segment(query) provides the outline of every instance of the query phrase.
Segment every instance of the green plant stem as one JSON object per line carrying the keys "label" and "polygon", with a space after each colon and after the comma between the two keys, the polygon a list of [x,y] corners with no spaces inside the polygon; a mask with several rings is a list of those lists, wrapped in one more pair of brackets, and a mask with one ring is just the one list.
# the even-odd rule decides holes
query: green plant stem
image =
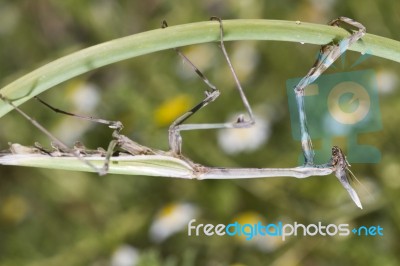
{"label": "green plant stem", "polygon": [[[74,77],[100,67],[130,58],[170,48],[209,42],[219,41],[219,24],[215,21],[206,21],[169,27],[165,29],[158,29],[133,35],[103,43],[84,49],[51,62],[25,75],[1,89],[0,93],[5,97],[14,101],[17,106],[46,90]],[[321,45],[326,44],[332,41],[341,39],[350,33],[338,27],[290,21],[264,20],[224,20],[225,41],[238,40],[265,40],[298,42]],[[356,51],[400,62],[400,42],[367,33],[361,41],[350,47],[350,50]],[[11,110],[12,106],[0,100],[0,118]]]}

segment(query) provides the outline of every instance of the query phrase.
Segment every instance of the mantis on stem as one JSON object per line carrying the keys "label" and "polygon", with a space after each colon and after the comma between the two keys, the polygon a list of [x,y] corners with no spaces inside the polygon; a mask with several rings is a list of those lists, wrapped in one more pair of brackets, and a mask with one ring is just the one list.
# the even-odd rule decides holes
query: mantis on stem
{"label": "mantis on stem", "polygon": [[[54,111],[99,123],[105,124],[114,129],[113,138],[109,145],[107,152],[100,151],[94,152],[81,147],[70,149],[15,105],[8,99],[0,95],[1,99],[7,102],[40,130],[50,137],[59,146],[54,150],[48,150],[38,147],[25,147],[15,144],[11,145],[10,151],[13,155],[5,154],[0,157],[0,164],[23,164],[33,166],[40,166],[44,159],[51,160],[62,169],[67,169],[74,157],[85,163],[80,165],[83,171],[94,171],[102,175],[108,172],[117,172],[116,169],[120,168],[120,173],[135,174],[130,167],[137,167],[137,174],[158,175],[200,179],[227,178],[250,178],[259,177],[290,176],[301,178],[316,175],[327,175],[334,171],[341,182],[348,191],[358,207],[362,208],[357,195],[351,187],[347,178],[342,178],[349,166],[342,152],[335,149],[332,154],[332,159],[326,165],[313,165],[313,150],[310,137],[308,133],[306,118],[304,110],[304,89],[313,82],[345,51],[365,34],[365,28],[359,23],[348,18],[342,17],[332,21],[330,25],[337,26],[339,22],[344,22],[359,29],[336,44],[328,44],[323,46],[320,51],[320,55],[312,68],[295,88],[301,124],[302,148],[306,163],[305,167],[287,168],[239,168],[235,169],[208,167],[197,164],[182,155],[180,130],[188,130],[218,128],[239,128],[252,126],[254,122],[252,111],[231,63],[225,48],[223,40],[224,35],[222,21],[214,16],[213,20],[217,20],[220,26],[220,43],[221,49],[232,73],[241,98],[250,117],[247,122],[241,114],[234,123],[181,125],[182,123],[199,110],[215,100],[219,96],[219,92],[197,68],[176,48],[177,53],[192,66],[195,71],[203,80],[212,91],[206,91],[206,98],[180,117],[170,126],[169,135],[170,151],[161,151],[152,149],[139,144],[120,134],[123,127],[120,122],[81,116],[57,109],[39,99],[38,100]],[[119,156],[112,156],[115,147],[120,149],[124,152]],[[163,27],[168,26],[164,22]]]}

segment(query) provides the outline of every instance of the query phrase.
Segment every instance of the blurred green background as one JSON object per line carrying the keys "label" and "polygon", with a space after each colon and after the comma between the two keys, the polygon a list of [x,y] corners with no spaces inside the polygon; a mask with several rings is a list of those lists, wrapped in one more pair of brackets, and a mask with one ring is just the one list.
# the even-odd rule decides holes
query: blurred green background
{"label": "blurred green background", "polygon": [[[287,178],[221,181],[196,181],[154,177],[108,175],[102,178],[94,174],[16,167],[0,166],[0,265],[321,265],[399,265],[400,205],[400,183],[399,136],[400,117],[398,65],[391,61],[373,57],[350,69],[360,55],[348,52],[346,65],[330,69],[328,73],[353,70],[374,69],[377,78],[383,131],[360,134],[359,142],[377,147],[383,155],[378,164],[353,164],[352,170],[367,189],[357,186],[365,209],[359,210],[333,175],[302,180]],[[89,46],[117,38],[158,28],[164,18],[172,25],[208,20],[211,15],[226,19],[242,19],[249,18],[292,20],[325,24],[338,16],[351,17],[365,25],[369,33],[399,40],[400,4],[397,0],[381,1],[323,1],[309,0],[257,1],[251,0],[207,1],[78,1],[21,0],[0,2],[0,69],[2,86],[46,63]],[[233,132],[210,130],[183,133],[183,152],[195,161],[210,166],[241,167],[290,167],[298,165],[300,143],[292,138],[286,86],[286,79],[304,76],[312,65],[319,47],[294,43],[262,42],[226,42],[227,49],[261,125],[252,131]],[[123,122],[125,126],[123,133],[142,144],[159,149],[168,149],[167,130],[171,120],[203,97],[204,84],[172,49],[110,65],[68,81],[41,95],[42,99],[64,110]],[[379,225],[384,228],[384,236],[343,237],[305,236],[290,237],[284,242],[276,238],[264,238],[251,241],[226,236],[222,237],[187,236],[187,221],[194,218],[200,223],[227,224],[236,220],[244,223],[253,221],[316,224],[320,221],[324,224],[348,223],[350,227]],[[217,44],[205,44],[181,49],[222,92],[221,98],[194,116],[191,122],[222,122],[243,111],[232,77]],[[112,132],[106,127],[53,113],[34,100],[21,107],[71,147],[77,139],[90,148],[107,147]],[[31,145],[37,141],[49,147],[49,140],[14,111],[0,119],[0,149],[7,149],[9,142]],[[333,142],[346,150],[346,137],[337,137]]]}

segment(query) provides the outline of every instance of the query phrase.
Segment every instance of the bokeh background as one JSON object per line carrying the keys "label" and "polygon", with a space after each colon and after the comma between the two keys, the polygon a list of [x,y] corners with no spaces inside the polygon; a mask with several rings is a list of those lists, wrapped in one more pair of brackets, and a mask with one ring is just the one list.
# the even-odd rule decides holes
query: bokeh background
{"label": "bokeh background", "polygon": [[[400,260],[400,192],[399,130],[400,118],[398,64],[388,60],[372,57],[355,67],[349,68],[361,55],[349,52],[346,63],[327,72],[373,69],[377,77],[382,125],[382,131],[360,134],[359,142],[378,147],[383,157],[377,164],[353,164],[352,169],[365,188],[357,186],[365,209],[359,210],[333,175],[300,180],[289,178],[219,181],[195,181],[156,177],[108,175],[104,177],[86,173],[0,166],[0,265],[279,265],[398,265]],[[0,2],[0,71],[2,86],[46,63],[89,46],[117,38],[158,28],[163,19],[174,25],[207,20],[211,16],[232,19],[252,18],[303,21],[324,24],[339,16],[348,16],[364,24],[370,33],[399,40],[399,4],[398,0],[378,1],[325,1],[307,0],[257,1],[253,0],[207,1],[80,1],[20,0]],[[312,65],[319,47],[295,43],[259,42],[227,42],[227,49],[257,116],[259,127],[249,131],[225,131],[209,130],[184,133],[184,153],[195,161],[210,166],[241,167],[290,167],[298,165],[300,143],[292,138],[286,80],[304,75]],[[173,119],[203,97],[204,85],[171,49],[136,58],[101,68],[63,83],[41,95],[43,99],[64,110],[123,122],[125,126],[123,133],[142,144],[159,149],[168,149],[167,128]],[[384,236],[343,237],[305,236],[290,237],[284,242],[276,238],[264,238],[251,241],[229,237],[188,237],[187,221],[194,218],[200,223],[225,224],[235,221],[250,223],[255,221],[315,224],[348,223],[351,227],[379,225],[384,228]],[[196,115],[190,122],[218,122],[227,121],[243,110],[231,76],[217,43],[182,48],[186,54],[223,93],[218,100]],[[90,148],[107,147],[112,132],[106,127],[53,113],[34,100],[22,105],[23,109],[70,146],[78,139]],[[7,149],[9,142],[31,145],[37,141],[49,147],[49,140],[14,111],[0,119],[0,148]],[[335,143],[346,149],[346,136],[333,139]]]}

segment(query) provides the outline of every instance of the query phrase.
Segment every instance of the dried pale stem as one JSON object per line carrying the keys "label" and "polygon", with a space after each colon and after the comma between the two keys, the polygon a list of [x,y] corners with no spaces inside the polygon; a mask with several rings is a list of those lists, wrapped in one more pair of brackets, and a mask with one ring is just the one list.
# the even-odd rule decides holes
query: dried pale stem
{"label": "dried pale stem", "polygon": [[[202,166],[190,163],[186,160],[181,159],[166,155],[125,155],[111,158],[108,172],[115,174],[138,175],[158,176],[182,178],[187,179],[232,179],[255,178],[274,177],[283,176],[299,178],[304,178],[312,176],[320,176],[332,174],[332,168],[306,167],[282,168],[218,168]],[[27,153],[0,155],[0,164],[7,165],[23,166],[56,169],[80,171],[93,172],[93,168],[81,162],[71,155],[67,156],[51,156],[43,154],[32,154],[29,147],[19,146],[20,150],[26,148]],[[96,167],[101,168],[104,163],[104,156],[86,156],[85,159]]]}

